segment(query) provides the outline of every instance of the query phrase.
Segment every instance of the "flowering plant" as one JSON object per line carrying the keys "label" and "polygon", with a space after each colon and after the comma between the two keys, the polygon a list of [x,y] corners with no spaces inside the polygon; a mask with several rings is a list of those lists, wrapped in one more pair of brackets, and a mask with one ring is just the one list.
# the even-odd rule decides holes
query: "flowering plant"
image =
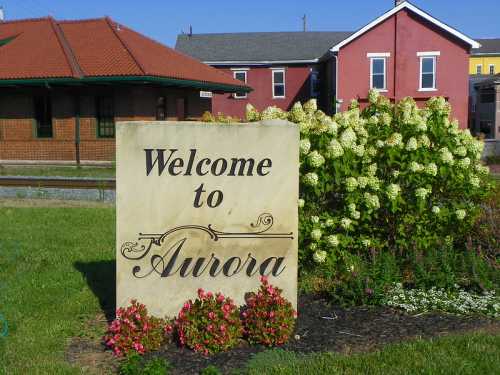
{"label": "flowering plant", "polygon": [[242,327],[238,309],[231,299],[219,293],[206,292],[202,289],[198,289],[198,297],[194,302],[191,300],[185,302],[174,323],[174,328],[178,337],[180,344],[185,345],[194,350],[202,353],[206,355],[228,350],[234,347],[238,342],[242,335]]}
{"label": "flowering plant", "polygon": [[126,355],[132,352],[143,354],[148,351],[158,349],[164,340],[163,328],[165,324],[163,320],[149,315],[146,306],[137,302],[136,300],[132,300],[131,305],[125,308],[121,307],[116,310],[116,319],[109,325],[107,333],[103,338],[105,343],[113,352],[117,356],[121,356]]}
{"label": "flowering plant", "polygon": [[288,341],[294,329],[296,314],[290,302],[285,299],[282,295],[282,290],[269,284],[267,277],[262,276],[260,290],[256,293],[250,293],[247,299],[247,307],[242,313],[245,335],[250,343],[256,343],[271,346],[284,344]]}
{"label": "flowering plant", "polygon": [[[334,274],[349,272],[357,263],[383,251],[401,254],[402,261],[416,253],[424,253],[430,249],[448,248],[455,243],[462,243],[478,215],[480,203],[488,193],[489,185],[487,181],[488,169],[480,163],[483,143],[472,137],[468,130],[460,130],[457,121],[450,119],[451,106],[441,97],[430,98],[424,108],[418,108],[413,99],[407,97],[394,105],[375,91],[370,91],[368,104],[364,109],[354,100],[348,110],[330,117],[317,109],[315,99],[303,104],[296,103],[288,114],[288,120],[299,125],[301,137],[300,146],[300,217],[299,255],[302,266],[320,267]],[[247,120],[259,120],[262,116],[251,106]]]}

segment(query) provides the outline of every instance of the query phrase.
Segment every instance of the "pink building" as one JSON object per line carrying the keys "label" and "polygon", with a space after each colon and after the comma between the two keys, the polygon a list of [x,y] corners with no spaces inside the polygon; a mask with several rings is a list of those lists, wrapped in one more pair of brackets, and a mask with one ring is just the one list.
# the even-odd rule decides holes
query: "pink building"
{"label": "pink building", "polygon": [[396,6],[355,32],[299,32],[275,33],[179,34],[175,48],[225,72],[233,73],[233,77],[247,83],[254,90],[247,95],[229,94],[214,95],[212,102],[212,113],[221,113],[243,117],[246,104],[251,103],[260,110],[272,104],[286,110],[296,101],[317,97],[320,108],[329,113],[345,109],[352,98],[366,103],[369,89],[373,87],[392,100],[398,100],[409,95],[421,104],[430,97],[439,95],[447,98],[453,107],[453,116],[459,120],[461,127],[467,127],[468,105],[468,63],[471,49],[480,47],[479,43],[406,1],[396,1]]}

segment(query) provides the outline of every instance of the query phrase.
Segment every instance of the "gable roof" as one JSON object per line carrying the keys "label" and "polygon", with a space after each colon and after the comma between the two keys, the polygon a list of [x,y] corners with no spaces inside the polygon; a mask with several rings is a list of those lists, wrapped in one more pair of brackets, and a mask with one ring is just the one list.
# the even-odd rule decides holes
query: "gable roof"
{"label": "gable roof", "polygon": [[491,54],[496,55],[494,54],[500,55],[500,39],[498,38],[494,39],[493,38],[489,39],[477,39],[477,40],[481,45],[481,47],[477,49],[472,52],[472,55],[489,55]]}
{"label": "gable roof", "polygon": [[404,1],[360,29],[345,39],[334,45],[330,50],[333,52],[338,52],[340,48],[341,48],[355,39],[401,10],[406,9],[418,15],[445,31],[453,35],[468,44],[473,48],[479,48],[481,45],[476,41],[448,25],[438,20],[429,14],[413,5],[407,1]]}
{"label": "gable roof", "polygon": [[163,45],[127,27],[117,23],[108,18],[68,21],[57,21],[50,17],[37,19],[15,20],[0,23],[0,84],[45,83],[71,83],[98,82],[105,80],[112,82],[123,81],[154,82],[174,86],[194,87],[217,91],[250,91],[249,87],[234,79],[229,75]]}
{"label": "gable roof", "polygon": [[249,32],[243,33],[186,34],[178,35],[175,49],[212,65],[224,64],[237,65],[245,65],[273,63],[307,63],[317,62],[334,43],[338,42],[349,36],[353,32]]}

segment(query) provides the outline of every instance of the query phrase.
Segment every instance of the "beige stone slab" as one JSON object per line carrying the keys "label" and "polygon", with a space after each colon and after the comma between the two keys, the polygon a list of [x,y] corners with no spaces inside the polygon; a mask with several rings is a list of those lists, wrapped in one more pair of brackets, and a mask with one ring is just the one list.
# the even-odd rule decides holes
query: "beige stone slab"
{"label": "beige stone slab", "polygon": [[[258,289],[260,274],[269,274],[270,282],[284,289],[284,295],[296,305],[297,293],[298,178],[299,162],[298,147],[299,133],[296,125],[283,121],[273,121],[264,123],[220,125],[197,123],[159,122],[117,122],[116,192],[117,220],[117,306],[125,306],[134,298],[147,305],[150,311],[157,316],[175,316],[185,300],[196,297],[197,288],[223,293],[233,298],[239,304],[244,304],[244,293]],[[147,175],[147,154],[151,155],[149,167],[154,166]],[[195,203],[196,191],[202,183],[204,192],[198,190],[199,200]],[[210,193],[212,198],[210,208],[207,201]],[[159,165],[166,165],[160,175]],[[222,200],[217,204],[220,193],[216,191],[222,192]],[[165,163],[156,157],[161,154]]]}

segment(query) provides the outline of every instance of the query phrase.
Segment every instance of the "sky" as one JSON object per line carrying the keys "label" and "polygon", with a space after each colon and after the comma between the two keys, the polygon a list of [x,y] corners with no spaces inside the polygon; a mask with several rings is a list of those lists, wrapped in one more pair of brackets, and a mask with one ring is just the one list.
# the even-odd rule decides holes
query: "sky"
{"label": "sky", "polygon": [[[234,0],[134,0],[78,0],[0,0],[0,5],[4,10],[6,20],[12,19],[41,17],[50,15],[57,19],[76,19],[109,16],[116,21],[170,46],[174,46],[177,34],[188,31],[191,24],[195,33],[237,32],[260,31],[302,31],[302,15],[307,14],[307,31],[355,31],[394,6],[394,0],[300,0],[254,0],[250,1]],[[413,0],[412,3],[449,25],[474,38],[500,37],[500,24],[497,19],[500,12],[500,0],[480,0],[477,7],[474,2],[463,0]]]}

